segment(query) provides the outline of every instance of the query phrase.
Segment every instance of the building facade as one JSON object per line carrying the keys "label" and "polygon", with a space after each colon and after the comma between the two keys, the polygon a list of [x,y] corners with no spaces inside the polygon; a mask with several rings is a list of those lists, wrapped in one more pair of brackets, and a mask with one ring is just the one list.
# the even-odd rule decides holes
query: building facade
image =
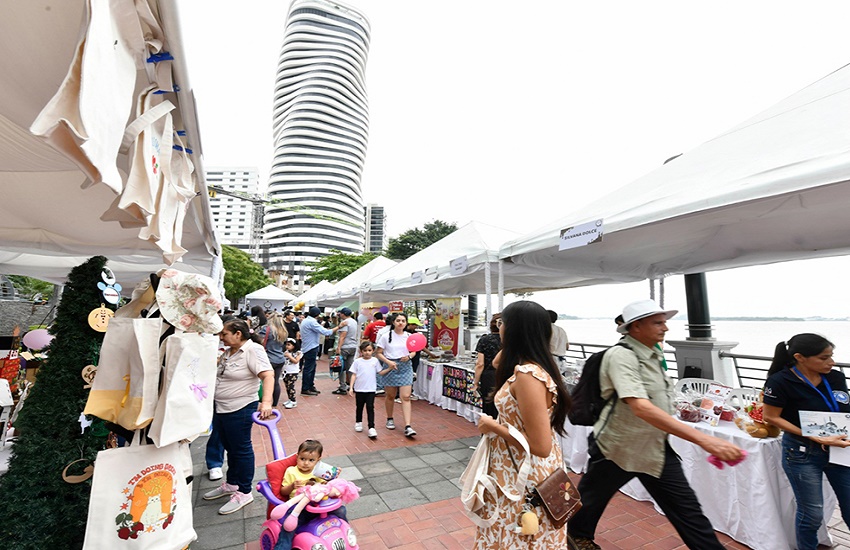
{"label": "building facade", "polygon": [[355,9],[340,3],[323,0],[294,0],[291,5],[280,55],[274,94],[273,129],[275,152],[268,187],[268,198],[274,203],[267,205],[264,226],[269,249],[270,268],[289,274],[292,284],[302,284],[309,271],[307,262],[319,260],[333,249],[357,255],[365,251],[366,231],[360,182],[366,154],[368,126],[368,108],[365,84],[365,69],[370,39],[370,26],[364,15]]}
{"label": "building facade", "polygon": [[387,248],[388,242],[388,237],[386,227],[387,217],[384,207],[376,204],[367,204],[365,213],[367,235],[366,252],[376,254],[380,254]]}
{"label": "building facade", "polygon": [[206,170],[206,185],[224,190],[224,192],[211,191],[210,204],[215,227],[219,238],[219,242],[247,250],[252,243],[252,230],[254,222],[254,202],[245,198],[252,197],[259,199],[259,178],[257,168],[241,167],[211,167]]}

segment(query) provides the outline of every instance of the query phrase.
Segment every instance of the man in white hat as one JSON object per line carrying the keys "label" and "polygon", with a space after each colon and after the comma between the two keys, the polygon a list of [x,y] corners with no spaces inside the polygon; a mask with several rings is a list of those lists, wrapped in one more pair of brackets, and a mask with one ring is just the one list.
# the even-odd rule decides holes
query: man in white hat
{"label": "man in white hat", "polygon": [[722,550],[711,524],[702,512],[701,507],[683,472],[679,459],[667,441],[667,435],[672,434],[695,444],[722,460],[736,460],[742,456],[741,450],[730,442],[703,433],[673,418],[673,385],[661,366],[663,354],[655,345],[662,342],[667,331],[666,321],[676,315],[677,310],[662,310],[653,300],[643,300],[627,305],[623,311],[623,324],[616,329],[625,336],[623,340],[631,349],[620,346],[611,347],[603,357],[600,373],[601,397],[610,400],[600,415],[589,438],[589,466],[579,485],[583,508],[569,521],[568,531],[578,550],[594,550],[602,548],[593,542],[597,525],[607,504],[621,486],[634,477],[638,478],[676,529],[683,541],[689,548]]}

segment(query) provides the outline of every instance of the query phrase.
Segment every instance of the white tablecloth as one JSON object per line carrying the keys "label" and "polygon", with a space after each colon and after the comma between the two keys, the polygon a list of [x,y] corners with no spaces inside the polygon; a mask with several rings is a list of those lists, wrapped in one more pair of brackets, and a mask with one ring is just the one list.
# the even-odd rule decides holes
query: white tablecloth
{"label": "white tablecloth", "polygon": [[[432,363],[423,359],[418,369],[417,378],[413,386],[413,392],[418,398],[426,400],[430,403],[452,411],[472,422],[477,422],[477,413],[481,412],[480,408],[443,396],[443,367],[446,365],[457,368],[463,368],[467,370],[465,366],[451,363]],[[432,367],[432,374],[429,380],[428,375],[429,366]]]}

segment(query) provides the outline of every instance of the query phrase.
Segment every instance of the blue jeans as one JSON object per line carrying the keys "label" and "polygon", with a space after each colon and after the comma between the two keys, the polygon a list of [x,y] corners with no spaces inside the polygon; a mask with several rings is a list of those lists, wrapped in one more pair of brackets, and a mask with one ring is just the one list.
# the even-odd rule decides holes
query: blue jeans
{"label": "blue jeans", "polygon": [[304,363],[302,377],[301,393],[315,389],[315,377],[317,357],[319,349],[319,347],[303,352],[303,359]]}
{"label": "blue jeans", "polygon": [[212,429],[209,437],[208,438],[205,455],[205,460],[208,471],[214,468],[220,468],[223,466],[224,456],[224,447],[218,430]]}
{"label": "blue jeans", "polygon": [[815,550],[819,544],[817,532],[824,520],[823,499],[823,478],[825,474],[837,497],[843,519],[846,523],[850,517],[850,468],[843,466],[829,463],[829,451],[824,451],[820,445],[811,441],[804,442],[785,433],[782,440],[782,466],[789,480],[795,495],[797,506],[795,525],[798,550]]}
{"label": "blue jeans", "polygon": [[255,457],[251,440],[252,419],[251,414],[257,410],[258,401],[254,401],[241,409],[230,413],[221,413],[215,412],[213,418],[213,433],[218,432],[227,455],[228,468],[226,482],[231,485],[238,485],[240,493],[251,494],[255,465]]}
{"label": "blue jeans", "polygon": [[[299,531],[301,527],[317,517],[319,515],[303,510],[299,516],[298,525],[294,531],[287,531],[281,528],[278,539],[273,550],[291,550],[292,546],[292,542],[295,536]],[[345,505],[327,514],[336,516],[347,522],[346,511]]]}

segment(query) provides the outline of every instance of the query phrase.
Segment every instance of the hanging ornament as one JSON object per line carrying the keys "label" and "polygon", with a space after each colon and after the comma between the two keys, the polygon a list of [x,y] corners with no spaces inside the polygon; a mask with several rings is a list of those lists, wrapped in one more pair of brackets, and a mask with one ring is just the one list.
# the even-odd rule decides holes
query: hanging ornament
{"label": "hanging ornament", "polygon": [[116,277],[111,269],[105,266],[104,266],[102,270],[101,276],[104,283],[108,285],[114,285],[116,281]]}
{"label": "hanging ornament", "polygon": [[86,382],[83,388],[86,389],[90,389],[96,374],[97,368],[95,365],[90,364],[82,369],[81,374],[82,379]]}
{"label": "hanging ornament", "polygon": [[110,319],[114,316],[114,312],[110,309],[105,307],[105,304],[101,304],[100,308],[97,308],[91,311],[88,317],[88,322],[91,328],[99,332],[106,332]]}
{"label": "hanging ornament", "polygon": [[[62,476],[63,480],[70,484],[76,484],[84,482],[93,476],[94,466],[91,460],[83,458],[74,461],[70,463],[63,469]],[[88,462],[89,464],[84,469],[82,474],[76,475],[72,475],[68,474],[68,469],[75,464],[80,462]]]}
{"label": "hanging ornament", "polygon": [[109,285],[102,282],[98,282],[97,285],[102,292],[103,297],[105,301],[112,304],[116,304],[121,300],[120,291],[122,290],[122,286],[120,284],[116,283]]}
{"label": "hanging ornament", "polygon": [[78,420],[81,426],[81,434],[84,434],[86,428],[91,426],[93,422],[93,421],[88,419],[84,413],[81,413]]}

